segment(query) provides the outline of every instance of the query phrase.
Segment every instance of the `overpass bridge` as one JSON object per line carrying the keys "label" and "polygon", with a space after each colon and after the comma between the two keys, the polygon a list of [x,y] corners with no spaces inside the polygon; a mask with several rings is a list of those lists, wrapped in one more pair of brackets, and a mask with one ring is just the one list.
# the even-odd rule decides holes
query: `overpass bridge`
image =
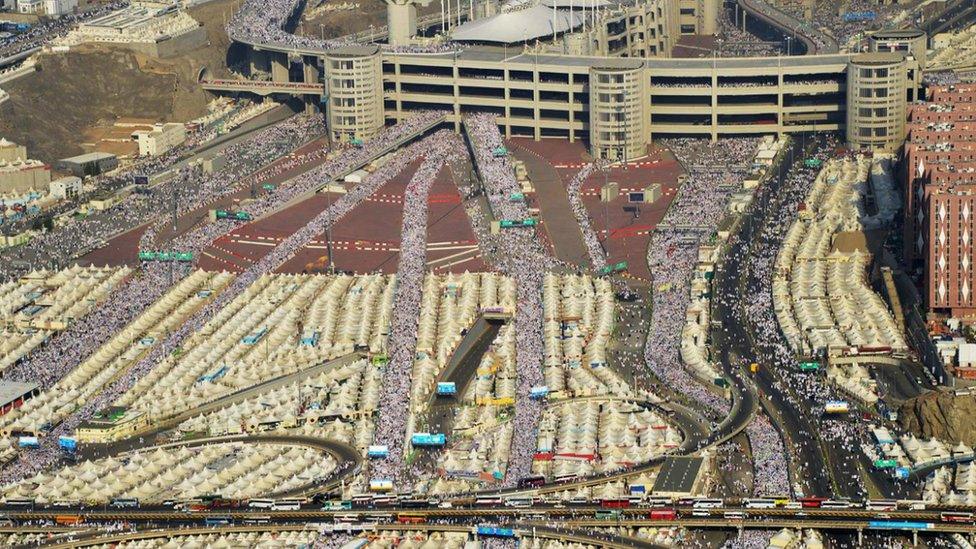
{"label": "overpass bridge", "polygon": [[251,93],[262,96],[268,96],[274,94],[307,95],[322,96],[325,92],[324,84],[318,83],[265,81],[253,80],[218,79],[203,79],[198,82],[204,90],[215,92],[242,92]]}
{"label": "overpass bridge", "polygon": [[749,15],[777,29],[781,34],[799,39],[805,45],[807,54],[834,54],[839,52],[839,46],[835,39],[812,27],[808,23],[801,21],[763,0],[737,0],[738,7]]}

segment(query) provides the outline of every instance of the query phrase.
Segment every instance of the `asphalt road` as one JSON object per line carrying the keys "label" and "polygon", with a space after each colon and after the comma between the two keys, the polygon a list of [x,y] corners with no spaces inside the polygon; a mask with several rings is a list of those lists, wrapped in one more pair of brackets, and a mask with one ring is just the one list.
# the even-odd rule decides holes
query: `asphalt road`
{"label": "asphalt road", "polygon": [[[713,317],[721,323],[723,329],[713,331],[714,345],[720,351],[721,363],[728,369],[736,369],[745,376],[744,366],[752,362],[771,364],[763,349],[757,349],[750,327],[744,321],[745,313],[734,309],[744,306],[739,298],[747,291],[757,291],[756,281],[749,276],[746,261],[756,237],[767,220],[767,214],[777,208],[777,196],[789,171],[782,165],[779,173],[759,189],[753,206],[741,225],[740,236],[726,253],[724,262],[717,271],[714,285],[718,299],[714,300]],[[774,373],[768,368],[761,368],[754,379],[764,397],[764,404],[772,408],[771,417],[797,449],[790,461],[801,457],[808,464],[804,481],[808,493],[822,495],[833,494],[832,473],[824,459],[820,441],[805,434],[816,432],[805,410],[796,409],[775,385]],[[794,158],[803,156],[796,153],[801,146],[799,141],[794,141]]]}

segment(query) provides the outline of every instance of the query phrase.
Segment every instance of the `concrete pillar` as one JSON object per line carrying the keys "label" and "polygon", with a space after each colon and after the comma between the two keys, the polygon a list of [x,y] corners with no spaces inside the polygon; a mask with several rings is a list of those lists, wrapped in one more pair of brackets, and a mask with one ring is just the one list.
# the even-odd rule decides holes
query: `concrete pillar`
{"label": "concrete pillar", "polygon": [[250,71],[252,76],[260,72],[268,72],[268,53],[262,50],[251,50],[250,57]]}
{"label": "concrete pillar", "polygon": [[272,80],[275,82],[289,82],[288,59],[286,54],[274,53],[271,59],[271,66]]}
{"label": "concrete pillar", "polygon": [[718,89],[719,89],[717,77],[717,73],[713,67],[713,72],[711,77],[712,81],[711,88],[711,103],[712,107],[711,128],[711,139],[714,143],[718,138],[718,112],[717,114],[718,106]]}
{"label": "concrete pillar", "polygon": [[408,44],[411,38],[416,35],[417,29],[417,9],[411,0],[387,0],[387,21],[389,32],[388,40],[390,45],[399,46]]}

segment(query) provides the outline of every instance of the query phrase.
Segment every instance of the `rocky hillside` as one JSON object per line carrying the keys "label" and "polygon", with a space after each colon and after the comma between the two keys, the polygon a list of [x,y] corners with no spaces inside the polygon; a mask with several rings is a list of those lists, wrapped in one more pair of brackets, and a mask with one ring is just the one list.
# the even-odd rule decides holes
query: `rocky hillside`
{"label": "rocky hillside", "polygon": [[976,443],[976,395],[958,396],[945,392],[934,391],[906,401],[899,410],[899,422],[902,427],[920,437],[932,437],[949,442],[961,442],[971,446]]}

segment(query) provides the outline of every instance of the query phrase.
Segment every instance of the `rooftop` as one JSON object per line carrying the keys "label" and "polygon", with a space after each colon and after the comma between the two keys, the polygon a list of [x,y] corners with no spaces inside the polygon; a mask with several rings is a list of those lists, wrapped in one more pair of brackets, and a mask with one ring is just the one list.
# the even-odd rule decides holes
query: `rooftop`
{"label": "rooftop", "polygon": [[12,381],[0,381],[0,405],[5,405],[35,390],[40,386],[36,383]]}

